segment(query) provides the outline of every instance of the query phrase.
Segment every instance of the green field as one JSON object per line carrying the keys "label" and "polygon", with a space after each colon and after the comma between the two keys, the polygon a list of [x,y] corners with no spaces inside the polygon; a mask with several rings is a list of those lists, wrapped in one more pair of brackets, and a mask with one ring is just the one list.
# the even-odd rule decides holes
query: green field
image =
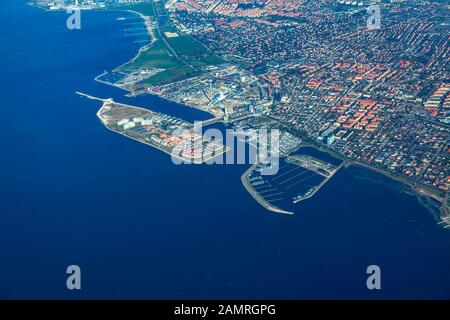
{"label": "green field", "polygon": [[165,44],[162,40],[156,40],[149,49],[141,53],[137,59],[121,67],[119,70],[125,71],[124,70],[144,68],[151,68],[164,69],[164,70],[138,84],[137,87],[144,87],[150,85],[160,85],[165,84],[182,79],[194,74],[195,70],[191,67],[186,65],[171,54]]}
{"label": "green field", "polygon": [[183,35],[176,37],[167,38],[167,40],[170,45],[177,53],[181,54],[185,54],[202,53],[206,51],[205,48],[204,48],[189,36]]}
{"label": "green field", "polygon": [[209,65],[218,65],[224,63],[224,60],[217,56],[209,52],[200,44],[187,35],[182,35],[178,37],[167,38],[167,40],[170,45],[184,61],[197,67],[201,67]]}
{"label": "green field", "polygon": [[143,86],[145,87],[149,85],[162,85],[192,77],[198,74],[198,71],[197,71],[191,67],[187,66],[182,66],[176,68],[165,70],[145,80],[138,84],[138,86]]}
{"label": "green field", "polygon": [[142,3],[138,4],[132,4],[126,5],[119,7],[122,9],[135,11],[140,13],[146,16],[152,17],[153,21],[155,18],[155,14],[153,6],[151,3],[145,4],[147,3]]}
{"label": "green field", "polygon": [[[149,68],[164,69],[163,71],[145,80],[137,85],[138,87],[152,85],[159,85],[181,80],[185,78],[199,74],[199,69],[211,65],[218,65],[224,63],[223,59],[211,53],[200,44],[187,35],[181,35],[177,37],[166,38],[167,42],[172,49],[176,52],[180,59],[177,58],[162,39],[155,39],[151,47],[144,51],[133,61],[121,67],[118,71],[124,71],[132,69]],[[142,14],[156,19],[154,10],[152,4],[135,4],[123,6],[120,8],[136,11]]]}
{"label": "green field", "polygon": [[123,66],[122,69],[127,69],[140,68],[145,67],[150,68],[169,69],[179,67],[185,65],[180,61],[170,52],[163,40],[156,40],[150,48],[140,53],[139,57],[132,62]]}

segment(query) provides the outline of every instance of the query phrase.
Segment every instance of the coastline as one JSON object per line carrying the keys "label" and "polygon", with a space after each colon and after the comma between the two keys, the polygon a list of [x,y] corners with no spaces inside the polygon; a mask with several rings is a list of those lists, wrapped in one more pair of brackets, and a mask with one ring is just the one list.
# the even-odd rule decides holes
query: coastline
{"label": "coastline", "polygon": [[357,166],[363,168],[376,172],[385,176],[391,179],[402,183],[412,188],[416,192],[422,195],[424,195],[434,199],[442,204],[445,198],[441,196],[437,193],[439,191],[434,191],[430,188],[425,186],[419,185],[419,183],[411,181],[407,178],[396,175],[380,168],[374,167],[361,162],[355,161],[350,160],[346,167]]}
{"label": "coastline", "polygon": [[150,38],[150,43],[147,44],[139,48],[138,52],[137,53],[134,57],[122,64],[113,69],[112,71],[114,71],[126,65],[127,64],[135,61],[143,51],[147,50],[156,41],[156,37],[154,33],[150,23],[148,20],[149,17],[142,14],[136,11],[127,9],[119,10],[121,9],[106,9],[101,11],[122,12],[127,12],[132,13],[138,16],[142,19],[144,24],[146,28],[147,33]]}
{"label": "coastline", "polygon": [[[419,195],[429,197],[439,202],[441,205],[440,223],[450,226],[450,208],[447,204],[448,192],[435,190],[431,187],[423,185],[417,182],[411,180],[406,177],[399,176],[381,168],[374,167],[374,166],[350,159],[347,160],[346,167],[353,166],[358,166],[383,175],[389,178],[402,183],[410,187],[413,191]],[[150,38],[150,43],[140,47],[138,51],[134,57],[113,69],[114,71],[131,62],[137,59],[141,53],[150,47],[154,43],[155,39],[154,31],[149,21],[149,17],[136,11],[128,9],[112,8],[84,8],[81,10],[92,11],[96,11],[127,12],[135,14],[141,18],[146,28],[147,33]],[[292,212],[288,212],[270,205],[263,199],[254,195],[254,190],[245,182],[247,174],[254,169],[254,165],[244,172],[241,178],[243,184],[246,189],[259,204],[271,211],[281,213],[292,214]],[[213,113],[198,107],[190,106],[167,98],[161,95],[145,91],[140,94],[147,94],[156,96],[162,99],[182,105],[189,108],[199,110],[210,114],[214,117],[206,121],[217,119],[217,120],[224,122]],[[105,72],[95,77],[95,81],[124,90],[130,94],[136,93],[131,90],[107,81],[98,79],[106,73]],[[332,155],[336,155],[335,151],[323,146],[319,146],[314,143],[306,143],[298,148],[305,146],[309,146],[321,151],[327,152]],[[27,4],[43,9],[43,7],[32,3]],[[50,10],[46,9],[46,11],[64,11],[63,7],[61,10]],[[338,154],[340,159],[346,159],[344,156]],[[137,107],[128,105],[126,106],[137,108]],[[444,193],[443,197],[440,193]],[[148,110],[144,108],[139,109]]]}
{"label": "coastline", "polygon": [[380,174],[386,177],[401,183],[409,187],[419,196],[423,196],[431,198],[435,200],[440,203],[440,212],[438,224],[445,225],[444,228],[450,227],[450,209],[447,203],[449,197],[448,193],[443,196],[439,195],[437,191],[433,190],[429,187],[421,185],[406,178],[391,173],[385,170],[378,168],[356,161],[349,161],[346,167],[354,166],[369,170]]}
{"label": "coastline", "polygon": [[[86,299],[193,299],[197,298],[290,299],[449,299],[450,233],[436,223],[439,209],[434,200],[418,196],[408,187],[365,169],[353,167],[340,172],[313,198],[294,206],[288,197],[274,204],[296,213],[292,217],[268,211],[248,195],[240,180],[241,176],[251,165],[227,165],[175,166],[165,154],[106,130],[95,115],[102,104],[73,94],[76,90],[105,98],[192,120],[210,118],[203,113],[144,94],[130,99],[123,95],[127,92],[92,81],[96,75],[131,58],[144,43],[136,44],[133,37],[123,37],[123,22],[115,18],[129,16],[131,21],[140,22],[133,15],[105,12],[84,12],[83,36],[79,37],[61,25],[66,13],[54,13],[14,4],[5,21],[11,42],[5,56],[10,58],[4,72],[17,75],[5,82],[4,130],[5,154],[3,158],[3,230],[2,235],[4,280],[2,284],[3,296],[8,299],[68,299],[79,293]],[[62,280],[66,261],[81,265],[83,290],[68,292]],[[371,263],[381,266],[382,290],[367,291],[365,267]],[[21,73],[21,48],[28,37],[33,50],[25,55],[35,59],[27,72]],[[21,14],[36,25],[20,23]],[[67,46],[67,34],[77,39]],[[301,149],[306,153],[321,155],[312,149]],[[33,35],[20,38],[14,34],[16,25],[18,34]],[[52,45],[44,48],[46,38],[51,39]],[[225,130],[225,126],[218,122],[214,127]],[[70,47],[81,48],[78,53]],[[20,77],[24,82],[17,87]]]}
{"label": "coastline", "polygon": [[75,93],[88,99],[94,100],[102,102],[102,105],[96,114],[98,118],[107,129],[111,131],[138,142],[147,145],[165,153],[172,157],[182,161],[182,163],[198,164],[202,164],[208,161],[224,154],[230,150],[229,147],[225,146],[224,147],[221,152],[210,156],[211,157],[203,158],[202,156],[201,162],[195,162],[198,160],[183,157],[168,151],[162,148],[157,145],[141,140],[113,129],[109,127],[108,123],[103,120],[100,114],[104,107],[112,103],[122,106],[131,108],[145,112],[154,112],[150,110],[145,108],[144,108],[116,102],[111,98],[106,99],[100,98],[83,93],[78,91]]}
{"label": "coastline", "polygon": [[[116,67],[111,71],[114,72],[126,65],[135,61],[141,54],[152,46],[156,40],[156,36],[154,32],[148,17],[136,11],[128,9],[107,9],[92,9],[89,11],[99,11],[122,12],[128,12],[134,14],[138,16],[142,19],[144,24],[146,28],[147,33],[150,39],[150,43],[140,47],[135,56]],[[108,81],[102,80],[100,78],[109,72],[105,70],[104,72],[96,76],[94,80],[100,83],[114,87],[125,91],[131,95],[135,95],[144,94],[153,95],[170,102],[181,104],[186,107],[204,112],[214,117],[208,120],[222,119],[212,112],[204,109],[204,108],[188,105],[161,95],[146,91],[138,93],[127,88]]]}

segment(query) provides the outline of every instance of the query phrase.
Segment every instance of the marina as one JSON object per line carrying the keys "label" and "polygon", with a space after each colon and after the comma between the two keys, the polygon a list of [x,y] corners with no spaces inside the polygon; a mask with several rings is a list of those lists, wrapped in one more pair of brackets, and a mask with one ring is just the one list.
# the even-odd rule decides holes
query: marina
{"label": "marina", "polygon": [[[287,209],[289,202],[295,204],[313,197],[341,168],[345,166],[345,162],[341,161],[338,165],[327,162],[309,155],[302,153],[280,158],[278,172],[274,175],[263,176],[261,173],[265,163],[258,163],[251,167],[242,177],[243,184],[253,197],[263,206],[271,211],[280,213],[293,214],[293,208]],[[340,160],[334,158],[335,163]],[[325,159],[325,154],[321,154]]]}

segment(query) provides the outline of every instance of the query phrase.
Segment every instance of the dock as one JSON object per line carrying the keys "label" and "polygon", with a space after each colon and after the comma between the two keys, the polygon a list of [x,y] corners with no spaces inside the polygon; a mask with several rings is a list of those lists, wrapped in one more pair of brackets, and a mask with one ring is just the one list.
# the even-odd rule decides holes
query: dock
{"label": "dock", "polygon": [[252,165],[249,169],[245,171],[241,177],[241,180],[245,188],[256,201],[262,206],[266,209],[272,212],[290,215],[291,215],[295,214],[292,212],[283,210],[271,204],[262,197],[260,195],[251,185],[248,180],[248,177],[253,170],[259,165],[259,163],[255,163],[257,164]]}
{"label": "dock", "polygon": [[104,103],[107,102],[112,102],[113,100],[112,98],[106,99],[101,98],[93,96],[91,96],[91,95],[76,91],[76,95],[77,94],[81,96],[89,99],[94,100],[100,101]]}

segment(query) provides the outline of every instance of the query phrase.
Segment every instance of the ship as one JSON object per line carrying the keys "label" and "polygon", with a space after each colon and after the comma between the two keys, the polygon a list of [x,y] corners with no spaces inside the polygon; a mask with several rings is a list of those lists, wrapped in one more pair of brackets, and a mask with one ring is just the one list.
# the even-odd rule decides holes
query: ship
{"label": "ship", "polygon": [[294,204],[306,199],[312,196],[317,188],[318,187],[313,187],[308,190],[308,191],[303,194],[300,194],[296,196],[293,198],[293,202]]}

